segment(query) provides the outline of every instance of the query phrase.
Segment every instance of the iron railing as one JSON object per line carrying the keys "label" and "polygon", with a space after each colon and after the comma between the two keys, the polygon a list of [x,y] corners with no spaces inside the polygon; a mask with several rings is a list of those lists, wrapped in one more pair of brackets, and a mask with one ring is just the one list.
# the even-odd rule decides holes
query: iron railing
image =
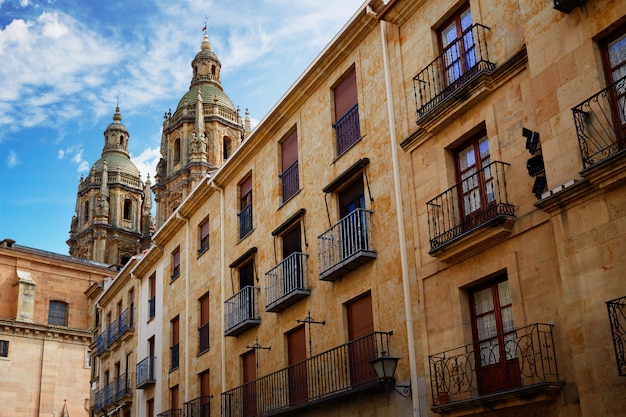
{"label": "iron railing", "polygon": [[182,413],[182,409],[178,408],[174,408],[157,414],[157,417],[183,417]]}
{"label": "iron railing", "polygon": [[302,407],[318,401],[334,398],[359,390],[379,385],[379,380],[370,362],[374,359],[389,353],[389,337],[393,332],[374,332],[297,363],[225,392],[221,394],[222,417],[247,417],[277,414],[282,410]]}
{"label": "iron railing", "polygon": [[207,396],[201,396],[189,401],[185,403],[185,417],[210,417],[210,401],[211,397]]}
{"label": "iron railing", "polygon": [[613,343],[616,357],[618,372],[618,376],[626,376],[626,296],[607,302],[608,313],[612,334]]}
{"label": "iron railing", "polygon": [[609,157],[626,148],[626,76],[625,76],[597,93],[572,109],[583,165],[583,169],[591,166]]}
{"label": "iron railing", "polygon": [[117,320],[114,320],[108,327],[106,332],[107,332],[106,342],[107,346],[107,348],[112,345],[116,340],[117,342],[118,334],[118,327]]}
{"label": "iron railing", "polygon": [[495,161],[466,178],[426,203],[427,207],[430,246],[432,251],[460,237],[501,216],[515,216],[515,206],[509,203],[506,184],[505,169],[509,164],[503,162]]}
{"label": "iron railing", "polygon": [[238,213],[240,230],[240,238],[242,238],[252,231],[253,224],[252,223],[252,202],[245,207]]}
{"label": "iron railing", "polygon": [[429,356],[432,397],[433,405],[437,406],[457,401],[467,400],[489,394],[550,384],[551,385],[560,384],[556,360],[552,329],[553,325],[537,323],[510,332],[485,342],[479,342],[459,347],[455,349]]}
{"label": "iron railing", "polygon": [[198,328],[199,338],[199,353],[201,353],[209,349],[210,346],[209,341],[209,323],[207,322]]}
{"label": "iron railing", "polygon": [[252,320],[257,323],[259,322],[258,305],[258,298],[261,287],[247,286],[225,301],[225,333],[227,334],[233,329],[243,324],[244,322]]}
{"label": "iron railing", "polygon": [[95,355],[97,356],[103,354],[106,349],[106,337],[104,332],[100,334],[99,334],[96,339],[96,348]]}
{"label": "iron railing", "polygon": [[141,389],[148,385],[156,383],[155,376],[155,368],[156,357],[146,357],[136,365],[136,385],[137,389]]}
{"label": "iron railing", "polygon": [[477,23],[469,28],[457,39],[445,48],[442,53],[416,75],[413,79],[418,121],[447,99],[453,97],[455,92],[460,91],[473,80],[483,74],[492,72],[495,68],[495,64],[489,61],[487,42],[487,32],[490,28]]}
{"label": "iron railing", "polygon": [[175,345],[170,346],[170,360],[171,358],[170,365],[170,371],[179,367],[179,343],[173,344]]}
{"label": "iron railing", "polygon": [[116,399],[116,393],[117,385],[116,381],[112,381],[107,384],[103,389],[104,393],[104,398],[103,407],[107,407],[115,403]]}
{"label": "iron railing", "polygon": [[116,401],[119,401],[128,396],[132,396],[133,391],[132,386],[132,374],[128,373],[124,373],[119,376],[116,382]]}
{"label": "iron railing", "polygon": [[329,270],[344,262],[348,261],[350,258],[363,252],[374,254],[371,221],[371,216],[373,211],[359,208],[353,211],[344,217],[337,223],[318,237],[318,253],[319,273],[321,277],[324,273]]}
{"label": "iron railing", "polygon": [[95,392],[94,399],[93,411],[97,413],[97,412],[101,411],[104,407],[104,389]]}
{"label": "iron railing", "polygon": [[266,306],[266,311],[272,311],[278,304],[287,303],[292,296],[301,298],[310,294],[310,291],[306,277],[306,260],[309,255],[299,252],[294,252],[265,274],[265,284]]}
{"label": "iron railing", "polygon": [[358,103],[357,103],[334,123],[333,127],[335,130],[337,145],[337,157],[342,154],[354,144],[359,141],[361,137],[360,132],[360,122],[358,110]]}
{"label": "iron railing", "polygon": [[283,203],[290,199],[299,189],[299,173],[298,160],[296,160],[279,175],[282,183],[282,199]]}
{"label": "iron railing", "polygon": [[121,313],[118,319],[119,330],[117,335],[122,336],[125,332],[134,328],[133,308],[131,307]]}

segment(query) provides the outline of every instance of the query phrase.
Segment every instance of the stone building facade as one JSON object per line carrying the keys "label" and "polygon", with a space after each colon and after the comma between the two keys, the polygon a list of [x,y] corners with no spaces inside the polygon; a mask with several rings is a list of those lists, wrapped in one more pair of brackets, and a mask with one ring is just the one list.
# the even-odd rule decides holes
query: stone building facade
{"label": "stone building facade", "polygon": [[81,176],[76,199],[76,213],[72,219],[68,243],[70,256],[122,266],[133,256],[149,247],[151,234],[154,230],[154,220],[152,214],[152,199],[150,191],[150,178],[144,184],[137,168],[131,160],[128,150],[129,132],[121,122],[120,110],[117,106],[112,122],[104,132],[104,144],[101,158],[92,166],[88,175],[84,180]]}
{"label": "stone building facade", "polygon": [[[626,288],[621,277],[626,268],[619,255],[626,246],[625,210],[624,95],[626,5],[610,0],[448,1],[371,0],[363,5],[263,120],[236,148],[224,155],[224,133],[211,145],[205,122],[226,100],[213,90],[214,98],[192,85],[176,112],[164,122],[163,158],[156,187],[159,228],[149,249],[122,273],[131,278],[98,302],[104,311],[112,311],[131,285],[137,292],[138,320],[134,335],[137,380],[130,416],[387,415],[391,416],[462,415],[621,416],[625,406],[624,315]],[[198,82],[220,76],[206,37],[192,67]],[[397,360],[393,376],[379,378],[372,364]],[[179,129],[167,130],[186,116],[189,122]]]}
{"label": "stone building facade", "polygon": [[107,265],[21,246],[9,239],[3,239],[0,245],[0,415],[16,417],[65,416],[86,416],[89,409],[89,385],[91,361],[92,357],[90,351],[92,320],[91,309],[85,293],[90,287],[99,285],[106,279],[115,275],[116,271]]}

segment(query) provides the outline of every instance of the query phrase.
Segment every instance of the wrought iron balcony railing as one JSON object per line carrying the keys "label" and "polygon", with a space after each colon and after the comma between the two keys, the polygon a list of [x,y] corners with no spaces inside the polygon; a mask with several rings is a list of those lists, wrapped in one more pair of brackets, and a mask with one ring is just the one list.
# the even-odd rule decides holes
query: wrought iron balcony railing
{"label": "wrought iron balcony railing", "polygon": [[626,296],[607,302],[608,311],[612,335],[619,376],[626,376]]}
{"label": "wrought iron balcony railing", "polygon": [[157,417],[183,417],[182,413],[182,409],[177,408],[173,408],[173,409],[168,410],[161,413],[157,414]]}
{"label": "wrought iron balcony railing", "polygon": [[240,238],[242,238],[252,231],[253,224],[252,223],[252,204],[249,204],[245,207],[238,213],[240,230]]}
{"label": "wrought iron balcony railing", "polygon": [[127,397],[132,397],[133,393],[132,384],[132,374],[128,373],[124,373],[119,376],[116,382],[116,400],[118,402]]}
{"label": "wrought iron balcony railing", "polygon": [[413,79],[418,121],[445,101],[454,96],[456,92],[460,91],[472,81],[481,75],[492,72],[495,68],[495,64],[489,61],[487,42],[487,32],[489,28],[477,23],[469,28],[457,39],[445,48],[442,53],[416,75]]}
{"label": "wrought iron balcony railing", "polygon": [[97,413],[97,412],[101,411],[104,407],[104,389],[95,392],[94,399],[93,407],[93,411]]}
{"label": "wrought iron balcony railing", "polygon": [[[537,323],[503,335],[492,341],[475,343],[459,347],[455,349],[429,356],[431,384],[433,405],[440,406],[459,401],[476,399],[486,395],[514,390],[527,390],[560,386],[552,330],[552,325]],[[496,342],[501,339],[503,343]]]}
{"label": "wrought iron balcony railing", "polygon": [[294,252],[265,274],[266,311],[273,312],[279,312],[283,310],[300,299],[310,295],[310,291],[306,277],[306,260],[309,255],[299,252]]}
{"label": "wrought iron balcony railing", "polygon": [[131,307],[123,311],[120,315],[118,319],[118,327],[119,325],[118,334],[121,337],[128,331],[134,328],[133,308]]}
{"label": "wrought iron balcony railing", "polygon": [[625,76],[597,93],[572,109],[578,138],[583,165],[583,170],[609,157],[626,148],[626,76]]}
{"label": "wrought iron balcony railing", "polygon": [[96,339],[96,348],[95,355],[97,356],[103,354],[106,349],[106,336],[104,332],[100,334],[99,334]]}
{"label": "wrought iron balcony railing", "polygon": [[225,301],[225,336],[237,336],[246,330],[250,327],[258,325],[260,322],[258,311],[258,299],[260,287],[246,286],[233,296]]}
{"label": "wrought iron balcony railing", "polygon": [[104,398],[103,407],[105,408],[115,403],[116,399],[116,393],[117,385],[116,381],[113,381],[109,383],[104,387]]}
{"label": "wrought iron balcony railing", "polygon": [[209,341],[209,324],[208,322],[198,328],[199,344],[199,353],[201,353],[209,349],[210,346]]}
{"label": "wrought iron balcony railing", "polygon": [[230,417],[247,417],[278,414],[325,400],[327,400],[379,385],[379,381],[370,362],[378,357],[389,353],[389,337],[393,332],[374,332],[285,368],[225,392],[221,394],[222,415]]}
{"label": "wrought iron balcony railing", "polygon": [[373,243],[371,223],[372,210],[356,209],[318,237],[318,247],[319,279],[332,281],[336,280],[359,266],[376,258],[376,253],[373,248]]}
{"label": "wrought iron balcony railing", "polygon": [[148,386],[156,383],[155,376],[155,367],[156,357],[146,357],[136,365],[136,389],[143,389]]}
{"label": "wrought iron balcony railing", "polygon": [[207,396],[201,396],[189,401],[185,403],[185,417],[210,417],[210,401],[211,397]]}
{"label": "wrought iron balcony railing", "polygon": [[341,155],[354,144],[361,139],[360,130],[360,122],[358,110],[358,103],[357,103],[332,125],[335,130],[337,145],[337,156]]}
{"label": "wrought iron balcony railing", "polygon": [[454,240],[463,236],[490,222],[503,216],[515,217],[515,206],[509,203],[506,184],[505,169],[509,164],[503,162],[495,161],[458,183],[426,203],[427,209],[431,252]]}
{"label": "wrought iron balcony railing", "polygon": [[106,343],[107,341],[107,348],[109,348],[113,343],[117,341],[118,337],[118,327],[117,320],[114,320],[108,327],[106,333],[107,331]]}
{"label": "wrought iron balcony railing", "polygon": [[282,201],[283,203],[290,199],[291,197],[299,191],[299,172],[298,161],[296,160],[279,175],[282,183]]}

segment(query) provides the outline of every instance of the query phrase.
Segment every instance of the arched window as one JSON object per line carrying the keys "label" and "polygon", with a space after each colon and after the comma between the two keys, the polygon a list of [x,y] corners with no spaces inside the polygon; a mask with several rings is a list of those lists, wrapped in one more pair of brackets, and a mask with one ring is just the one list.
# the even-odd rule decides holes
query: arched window
{"label": "arched window", "polygon": [[125,199],[124,201],[123,216],[124,220],[132,220],[132,200],[128,199]]}
{"label": "arched window", "polygon": [[231,140],[228,136],[224,136],[223,139],[223,159],[226,160],[229,158],[232,152],[231,147]]}
{"label": "arched window", "polygon": [[85,223],[89,221],[89,201],[85,201],[84,204],[84,211],[83,215],[84,217],[84,221]]}
{"label": "arched window", "polygon": [[214,77],[216,74],[216,67],[217,66],[213,65],[211,67],[211,73]]}
{"label": "arched window", "polygon": [[124,136],[122,135],[120,135],[119,140],[119,144],[122,145],[123,145],[124,140]]}
{"label": "arched window", "polygon": [[68,304],[62,301],[54,300],[50,301],[48,319],[48,324],[53,325],[64,326],[68,326]]}
{"label": "arched window", "polygon": [[174,145],[173,154],[174,152],[173,159],[174,163],[176,164],[180,162],[180,157],[181,149],[180,142],[180,138],[178,138],[174,141]]}

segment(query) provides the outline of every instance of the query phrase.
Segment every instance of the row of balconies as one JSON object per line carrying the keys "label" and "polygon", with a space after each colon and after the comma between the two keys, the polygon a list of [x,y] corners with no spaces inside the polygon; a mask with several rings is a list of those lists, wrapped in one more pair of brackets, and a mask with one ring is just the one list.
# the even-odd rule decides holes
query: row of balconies
{"label": "row of balconies", "polygon": [[210,417],[210,401],[211,397],[207,396],[201,396],[189,401],[184,404],[184,409],[176,408],[165,411],[158,414],[157,417]]}
{"label": "row of balconies", "polygon": [[119,317],[115,320],[101,333],[96,336],[91,348],[95,353],[96,356],[102,355],[114,347],[116,342],[120,340],[126,340],[134,332],[134,325],[133,308],[131,307],[122,312]]}
{"label": "row of balconies", "polygon": [[[373,247],[371,220],[372,210],[356,209],[318,237],[319,280],[334,281],[363,264],[377,257]],[[296,251],[265,273],[265,310],[269,312],[279,312],[301,299],[308,296],[311,292],[307,279],[307,254]],[[225,301],[225,336],[235,336],[260,323],[258,303],[261,287],[247,286]]]}
{"label": "row of balconies", "polygon": [[125,373],[120,375],[118,378],[106,384],[104,388],[98,391],[96,391],[92,409],[96,413],[103,412],[118,405],[123,402],[126,402],[132,399],[133,395],[132,379],[132,374]]}

